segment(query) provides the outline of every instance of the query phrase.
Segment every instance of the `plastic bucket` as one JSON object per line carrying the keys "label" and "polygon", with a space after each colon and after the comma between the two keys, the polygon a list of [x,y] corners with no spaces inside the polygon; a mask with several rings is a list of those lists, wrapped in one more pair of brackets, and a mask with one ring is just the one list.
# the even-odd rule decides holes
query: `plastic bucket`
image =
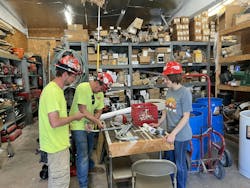
{"label": "plastic bucket", "polygon": [[240,113],[239,133],[239,170],[240,174],[244,175],[245,177],[250,178],[250,162],[249,158],[250,148],[250,110],[246,110],[241,112]]}
{"label": "plastic bucket", "polygon": [[193,112],[194,111],[202,112],[203,118],[203,123],[204,127],[207,127],[207,122],[208,110],[206,105],[205,104],[197,103],[192,103]]}
{"label": "plastic bucket", "polygon": [[202,112],[194,111],[192,111],[189,119],[189,123],[191,127],[193,135],[200,134],[204,131],[203,116]]}
{"label": "plastic bucket", "polygon": [[22,48],[12,48],[13,53],[18,56],[18,58],[22,59],[24,55],[24,49]]}
{"label": "plastic bucket", "polygon": [[[216,112],[218,112],[220,107],[221,107],[223,103],[223,99],[219,98],[210,98],[210,100],[211,110],[212,114],[219,114]],[[208,98],[200,98],[196,99],[197,104],[198,103],[205,104],[207,107],[208,105]]]}
{"label": "plastic bucket", "polygon": [[[213,114],[212,119],[211,124],[212,122],[212,128],[216,131],[222,134],[223,136],[224,134],[224,124],[223,115],[219,114],[220,115],[214,115]],[[213,134],[211,136],[212,142],[221,142],[221,138],[217,135]]]}

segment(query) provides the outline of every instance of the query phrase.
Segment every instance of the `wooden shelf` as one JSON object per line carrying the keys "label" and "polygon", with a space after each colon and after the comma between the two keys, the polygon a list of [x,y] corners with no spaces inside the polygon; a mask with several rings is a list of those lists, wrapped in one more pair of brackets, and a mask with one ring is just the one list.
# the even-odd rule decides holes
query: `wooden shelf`
{"label": "wooden shelf", "polygon": [[232,27],[228,29],[223,30],[219,32],[220,36],[225,35],[236,34],[234,33],[242,31],[249,28],[250,28],[250,21],[246,22],[245,22],[238,25]]}
{"label": "wooden shelf", "polygon": [[245,55],[240,55],[223,58],[220,58],[219,62],[220,64],[227,63],[233,63],[237,62],[242,61],[250,60],[250,54],[243,54]]}
{"label": "wooden shelf", "polygon": [[246,92],[250,92],[250,86],[232,86],[224,85],[220,84],[222,85],[218,85],[218,89],[223,90],[237,91]]}
{"label": "wooden shelf", "polygon": [[0,58],[10,59],[13,60],[17,61],[21,61],[21,59],[19,59],[16,55],[10,54],[10,53],[3,50],[0,50]]}

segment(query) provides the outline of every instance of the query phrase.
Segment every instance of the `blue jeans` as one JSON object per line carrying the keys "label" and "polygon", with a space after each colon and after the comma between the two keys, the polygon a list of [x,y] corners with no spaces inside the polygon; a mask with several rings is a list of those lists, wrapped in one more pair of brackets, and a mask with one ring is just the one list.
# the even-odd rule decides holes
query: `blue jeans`
{"label": "blue jeans", "polygon": [[79,181],[80,188],[87,188],[88,186],[88,173],[90,169],[94,168],[94,162],[91,158],[92,153],[94,144],[94,133],[89,133],[85,131],[77,130],[76,131],[72,131],[72,135],[73,141],[75,145],[76,151],[76,164],[78,181]]}
{"label": "blue jeans", "polygon": [[175,141],[174,144],[174,150],[168,151],[165,152],[165,158],[175,163],[177,167],[177,188],[186,188],[187,177],[188,173],[186,157],[187,148],[189,141],[179,142],[181,141]]}

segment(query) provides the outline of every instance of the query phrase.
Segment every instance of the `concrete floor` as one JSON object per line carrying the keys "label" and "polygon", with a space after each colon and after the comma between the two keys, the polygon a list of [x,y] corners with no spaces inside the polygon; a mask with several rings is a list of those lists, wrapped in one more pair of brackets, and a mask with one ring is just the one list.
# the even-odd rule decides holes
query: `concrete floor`
{"label": "concrete floor", "polygon": [[[47,188],[47,180],[40,180],[39,173],[42,166],[39,162],[39,155],[36,154],[36,150],[38,146],[36,140],[38,136],[38,127],[36,123],[32,125],[26,126],[23,130],[23,134],[17,139],[12,143],[15,151],[15,156],[9,159],[6,152],[7,144],[3,143],[0,149],[0,187],[9,188]],[[210,187],[217,188],[217,187],[224,188],[246,188],[250,187],[250,180],[239,174],[237,167],[238,161],[238,145],[232,142],[227,141],[227,148],[230,151],[233,158],[233,166],[226,168],[226,175],[224,179],[218,180],[215,176],[211,174],[199,173],[193,174],[189,174],[187,188],[206,188]],[[106,188],[107,184],[106,173],[102,174],[96,174],[90,176],[90,188]],[[77,178],[72,176],[71,181],[70,188],[77,188],[78,186]],[[120,188],[131,187],[131,183],[119,183],[114,186]],[[104,167],[104,164],[99,165]]]}

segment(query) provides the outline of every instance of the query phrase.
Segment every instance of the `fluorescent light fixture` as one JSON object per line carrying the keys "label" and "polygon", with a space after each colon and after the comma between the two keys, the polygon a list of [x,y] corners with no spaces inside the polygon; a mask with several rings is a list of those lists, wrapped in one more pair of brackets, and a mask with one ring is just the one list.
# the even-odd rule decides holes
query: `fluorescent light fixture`
{"label": "fluorescent light fixture", "polygon": [[221,12],[225,7],[227,5],[232,4],[230,3],[234,2],[234,0],[222,0],[222,1],[209,9],[208,10],[208,16],[210,17],[215,15],[221,13]]}
{"label": "fluorescent light fixture", "polygon": [[67,5],[64,10],[64,13],[66,21],[68,25],[72,24],[73,18],[73,12],[71,6]]}

